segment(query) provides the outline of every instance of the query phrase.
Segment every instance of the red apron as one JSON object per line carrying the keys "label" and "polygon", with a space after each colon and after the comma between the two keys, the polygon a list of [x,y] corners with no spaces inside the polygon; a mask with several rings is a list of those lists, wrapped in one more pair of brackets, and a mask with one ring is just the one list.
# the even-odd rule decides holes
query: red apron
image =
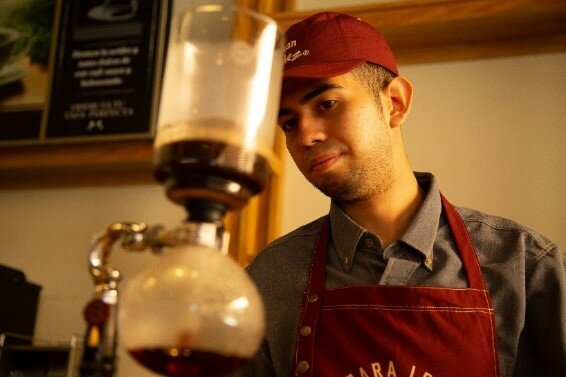
{"label": "red apron", "polygon": [[304,294],[294,362],[294,376],[359,377],[481,377],[499,376],[493,310],[476,254],[461,218],[452,205],[441,195],[443,209],[462,261],[470,288],[456,289],[435,287],[375,286],[359,286],[324,290],[325,266],[330,228],[329,221],[325,224],[315,247],[308,286]]}

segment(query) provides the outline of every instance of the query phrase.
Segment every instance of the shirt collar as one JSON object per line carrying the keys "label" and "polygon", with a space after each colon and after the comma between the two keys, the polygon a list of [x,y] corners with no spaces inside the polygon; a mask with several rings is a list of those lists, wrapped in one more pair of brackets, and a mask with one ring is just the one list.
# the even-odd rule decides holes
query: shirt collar
{"label": "shirt collar", "polygon": [[362,236],[366,230],[351,219],[339,206],[333,199],[332,201],[329,215],[330,219],[332,240],[339,259],[342,265],[343,270],[347,272],[350,271],[357,245]]}
{"label": "shirt collar", "polygon": [[[436,239],[441,209],[441,204],[439,190],[434,176],[430,173],[415,173],[418,183],[425,193],[425,197],[421,206],[413,218],[407,229],[401,236],[399,240],[420,253],[423,257],[423,265],[432,271],[433,253],[433,247]],[[363,235],[371,233],[352,220],[339,206],[336,202],[332,201],[329,215],[331,224],[332,241],[344,271],[349,272],[354,258],[355,252]]]}

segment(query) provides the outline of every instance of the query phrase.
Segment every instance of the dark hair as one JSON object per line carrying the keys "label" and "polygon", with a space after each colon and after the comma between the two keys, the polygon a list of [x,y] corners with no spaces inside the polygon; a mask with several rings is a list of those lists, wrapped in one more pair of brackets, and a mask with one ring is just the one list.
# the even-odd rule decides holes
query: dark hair
{"label": "dark hair", "polygon": [[387,69],[372,63],[366,62],[351,71],[352,75],[365,86],[367,90],[379,101],[379,95],[380,91],[387,87],[392,80],[397,76]]}

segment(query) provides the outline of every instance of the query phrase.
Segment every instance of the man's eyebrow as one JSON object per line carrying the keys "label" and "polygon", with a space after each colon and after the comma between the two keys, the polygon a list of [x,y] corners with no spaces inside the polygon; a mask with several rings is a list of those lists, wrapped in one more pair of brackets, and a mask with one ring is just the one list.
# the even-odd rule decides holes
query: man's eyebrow
{"label": "man's eyebrow", "polygon": [[336,89],[342,89],[343,87],[339,85],[332,83],[323,83],[307,93],[298,101],[302,104],[303,104],[307,102],[311,99],[329,90]]}
{"label": "man's eyebrow", "polygon": [[[299,98],[299,104],[303,104],[314,98],[319,95],[327,91],[335,89],[342,89],[343,87],[339,85],[331,83],[324,83],[307,92],[303,97]],[[279,112],[279,117],[281,117],[292,113],[291,109],[281,108]]]}

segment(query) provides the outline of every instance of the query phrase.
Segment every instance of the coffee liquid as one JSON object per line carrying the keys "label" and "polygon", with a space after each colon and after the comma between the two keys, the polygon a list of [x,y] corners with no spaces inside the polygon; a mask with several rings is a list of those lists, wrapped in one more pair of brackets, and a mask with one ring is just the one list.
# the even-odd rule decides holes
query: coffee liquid
{"label": "coffee liquid", "polygon": [[182,205],[189,199],[202,199],[221,202],[231,209],[237,209],[243,207],[250,197],[263,190],[269,178],[270,170],[269,160],[255,150],[240,146],[238,138],[235,134],[233,124],[226,121],[209,120],[187,124],[166,126],[159,130],[156,141],[154,159],[154,177],[165,185],[169,199]]}
{"label": "coffee liquid", "polygon": [[141,348],[129,350],[129,353],[140,363],[155,372],[166,376],[175,377],[198,377],[203,376],[212,377],[221,376],[235,370],[248,359],[236,356],[228,356],[215,353],[174,347],[175,348]]}

